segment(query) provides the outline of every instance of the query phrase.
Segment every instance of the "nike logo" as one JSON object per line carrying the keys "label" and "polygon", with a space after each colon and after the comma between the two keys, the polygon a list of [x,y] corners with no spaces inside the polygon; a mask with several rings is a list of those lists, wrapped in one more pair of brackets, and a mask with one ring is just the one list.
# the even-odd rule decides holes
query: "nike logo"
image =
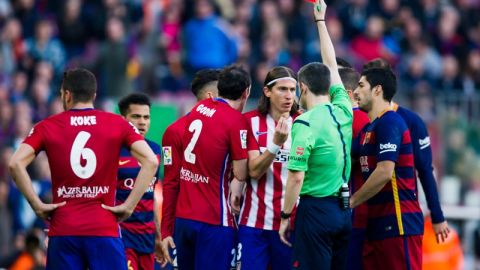
{"label": "nike logo", "polygon": [[269,132],[267,131],[263,132],[257,131],[256,134],[257,136],[266,134]]}
{"label": "nike logo", "polygon": [[125,161],[120,160],[119,163],[120,166],[122,166],[130,162],[130,160],[123,160]]}

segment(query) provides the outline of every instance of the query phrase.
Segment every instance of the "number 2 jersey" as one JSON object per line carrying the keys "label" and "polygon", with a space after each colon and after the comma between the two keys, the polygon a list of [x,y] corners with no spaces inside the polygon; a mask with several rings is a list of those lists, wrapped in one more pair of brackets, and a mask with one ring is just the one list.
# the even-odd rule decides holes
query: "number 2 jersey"
{"label": "number 2 jersey", "polygon": [[66,201],[65,205],[56,209],[52,214],[49,232],[49,236],[101,236],[118,237],[119,230],[115,215],[109,211],[102,208],[101,204],[114,206],[120,150],[122,146],[129,147],[135,142],[144,139],[133,126],[118,115],[92,109],[71,110],[52,116],[36,124],[24,142],[32,147],[36,153],[45,150],[49,162],[52,182],[53,203],[58,203]]}
{"label": "number 2 jersey", "polygon": [[232,171],[232,160],[238,160],[247,159],[247,125],[243,115],[221,99],[208,99],[198,103],[187,116],[183,141],[184,148],[182,165],[180,171],[180,187],[176,210],[176,217],[198,221],[214,225],[233,226],[233,218],[228,200],[229,190],[229,183],[233,176]]}

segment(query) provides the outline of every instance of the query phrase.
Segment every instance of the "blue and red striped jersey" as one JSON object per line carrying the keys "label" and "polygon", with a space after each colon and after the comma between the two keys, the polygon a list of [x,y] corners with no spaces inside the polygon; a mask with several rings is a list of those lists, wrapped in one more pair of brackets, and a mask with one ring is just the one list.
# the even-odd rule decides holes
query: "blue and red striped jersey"
{"label": "blue and red striped jersey", "polygon": [[418,177],[423,188],[425,194],[428,207],[431,213],[432,221],[434,224],[442,222],[445,220],[441,207],[435,178],[433,173],[432,158],[432,152],[430,144],[430,137],[426,125],[417,114],[407,109],[394,104],[393,108],[404,120],[411,134],[414,156],[415,168],[418,174]]}
{"label": "blue and red striped jersey", "polygon": [[368,208],[367,233],[368,239],[375,240],[404,235],[423,235],[423,216],[418,202],[416,180],[414,169],[414,163],[413,150],[410,133],[404,120],[395,111],[387,111],[371,123],[367,124],[361,131],[357,140],[359,157],[363,178],[366,182],[380,161],[395,161],[395,168],[391,180],[383,187],[381,191],[367,201]]}
{"label": "blue and red striped jersey", "polygon": [[[152,253],[154,250],[155,230],[154,213],[154,188],[158,178],[159,170],[156,175],[134,210],[133,214],[126,220],[120,223],[122,239],[126,248],[130,248],[142,253]],[[120,153],[117,185],[116,202],[117,205],[122,203],[126,200],[134,186],[137,176],[140,170],[140,166],[136,159],[132,156],[127,148],[122,148]],[[161,150],[159,145],[152,141],[146,139],[146,141],[160,161]]]}

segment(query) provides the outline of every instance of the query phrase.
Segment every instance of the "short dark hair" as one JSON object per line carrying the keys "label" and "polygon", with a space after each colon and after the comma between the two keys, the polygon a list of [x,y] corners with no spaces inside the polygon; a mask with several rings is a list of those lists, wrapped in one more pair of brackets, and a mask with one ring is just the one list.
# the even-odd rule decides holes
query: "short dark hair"
{"label": "short dark hair", "polygon": [[304,83],[314,95],[324,95],[328,93],[331,81],[329,68],[325,65],[321,63],[317,62],[313,62],[304,66],[299,70],[298,74],[299,82]]}
{"label": "short dark hair", "polygon": [[[288,77],[292,78],[298,81],[296,73],[291,69],[287,67],[283,66],[275,66],[268,72],[264,81],[264,87],[269,87],[267,88],[272,89],[276,82],[269,85],[269,83],[276,79]],[[270,98],[266,97],[263,91],[259,101],[257,109],[260,113],[264,115],[268,114],[270,106]],[[299,107],[295,100],[294,101],[293,105],[290,111],[290,115],[298,113],[298,109]]]}
{"label": "short dark hair", "polygon": [[339,68],[338,70],[343,84],[346,90],[351,90],[353,91],[358,85],[359,80],[360,78],[360,74],[352,68]]}
{"label": "short dark hair", "polygon": [[151,108],[151,103],[149,97],[146,95],[142,93],[132,93],[122,98],[118,103],[118,105],[121,115],[126,116],[128,112],[129,107],[131,104],[142,105],[146,105]]}
{"label": "short dark hair", "polygon": [[346,60],[340,57],[336,57],[337,66],[340,68],[353,68],[353,66]]}
{"label": "short dark hair", "polygon": [[191,90],[194,95],[198,98],[198,97],[203,91],[206,87],[212,85],[217,82],[219,77],[220,71],[219,69],[203,69],[197,72],[196,72],[191,84]]}
{"label": "short dark hair", "polygon": [[226,67],[220,72],[218,84],[219,96],[225,98],[232,100],[236,100],[240,98],[246,89],[251,85],[251,81],[249,73],[242,67],[238,65],[231,65]]}
{"label": "short dark hair", "polygon": [[382,86],[383,92],[383,97],[386,101],[390,102],[393,98],[396,92],[396,77],[394,73],[390,69],[384,68],[370,68],[363,71],[361,75],[364,76],[372,88],[379,85]]}
{"label": "short dark hair", "polygon": [[384,59],[380,58],[376,58],[372,60],[363,65],[362,71],[363,70],[364,70],[372,68],[386,68],[390,69],[391,67],[389,63]]}
{"label": "short dark hair", "polygon": [[93,101],[97,90],[97,82],[94,74],[86,69],[80,68],[71,69],[64,72],[61,86],[63,90],[69,90],[72,94],[72,98],[74,103],[81,102],[86,102]]}

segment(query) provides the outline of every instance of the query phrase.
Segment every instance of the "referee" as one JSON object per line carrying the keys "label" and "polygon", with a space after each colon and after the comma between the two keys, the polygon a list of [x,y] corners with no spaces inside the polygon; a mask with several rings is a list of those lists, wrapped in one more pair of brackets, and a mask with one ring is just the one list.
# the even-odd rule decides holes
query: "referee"
{"label": "referee", "polygon": [[315,21],[319,30],[321,54],[324,64],[318,63],[311,63],[301,68],[298,75],[300,87],[300,104],[309,111],[297,117],[292,128],[292,142],[288,166],[289,170],[283,210],[281,214],[281,226],[279,232],[282,242],[289,244],[286,234],[291,213],[300,193],[300,201],[297,211],[295,222],[295,235],[293,247],[292,269],[344,269],[346,265],[349,238],[351,229],[350,211],[348,207],[348,194],[342,204],[340,189],[350,178],[350,153],[352,133],[352,120],[353,116],[351,103],[340,78],[335,57],[334,48],[328,34],[324,19],[326,8],[326,2],[317,0],[314,10]]}

